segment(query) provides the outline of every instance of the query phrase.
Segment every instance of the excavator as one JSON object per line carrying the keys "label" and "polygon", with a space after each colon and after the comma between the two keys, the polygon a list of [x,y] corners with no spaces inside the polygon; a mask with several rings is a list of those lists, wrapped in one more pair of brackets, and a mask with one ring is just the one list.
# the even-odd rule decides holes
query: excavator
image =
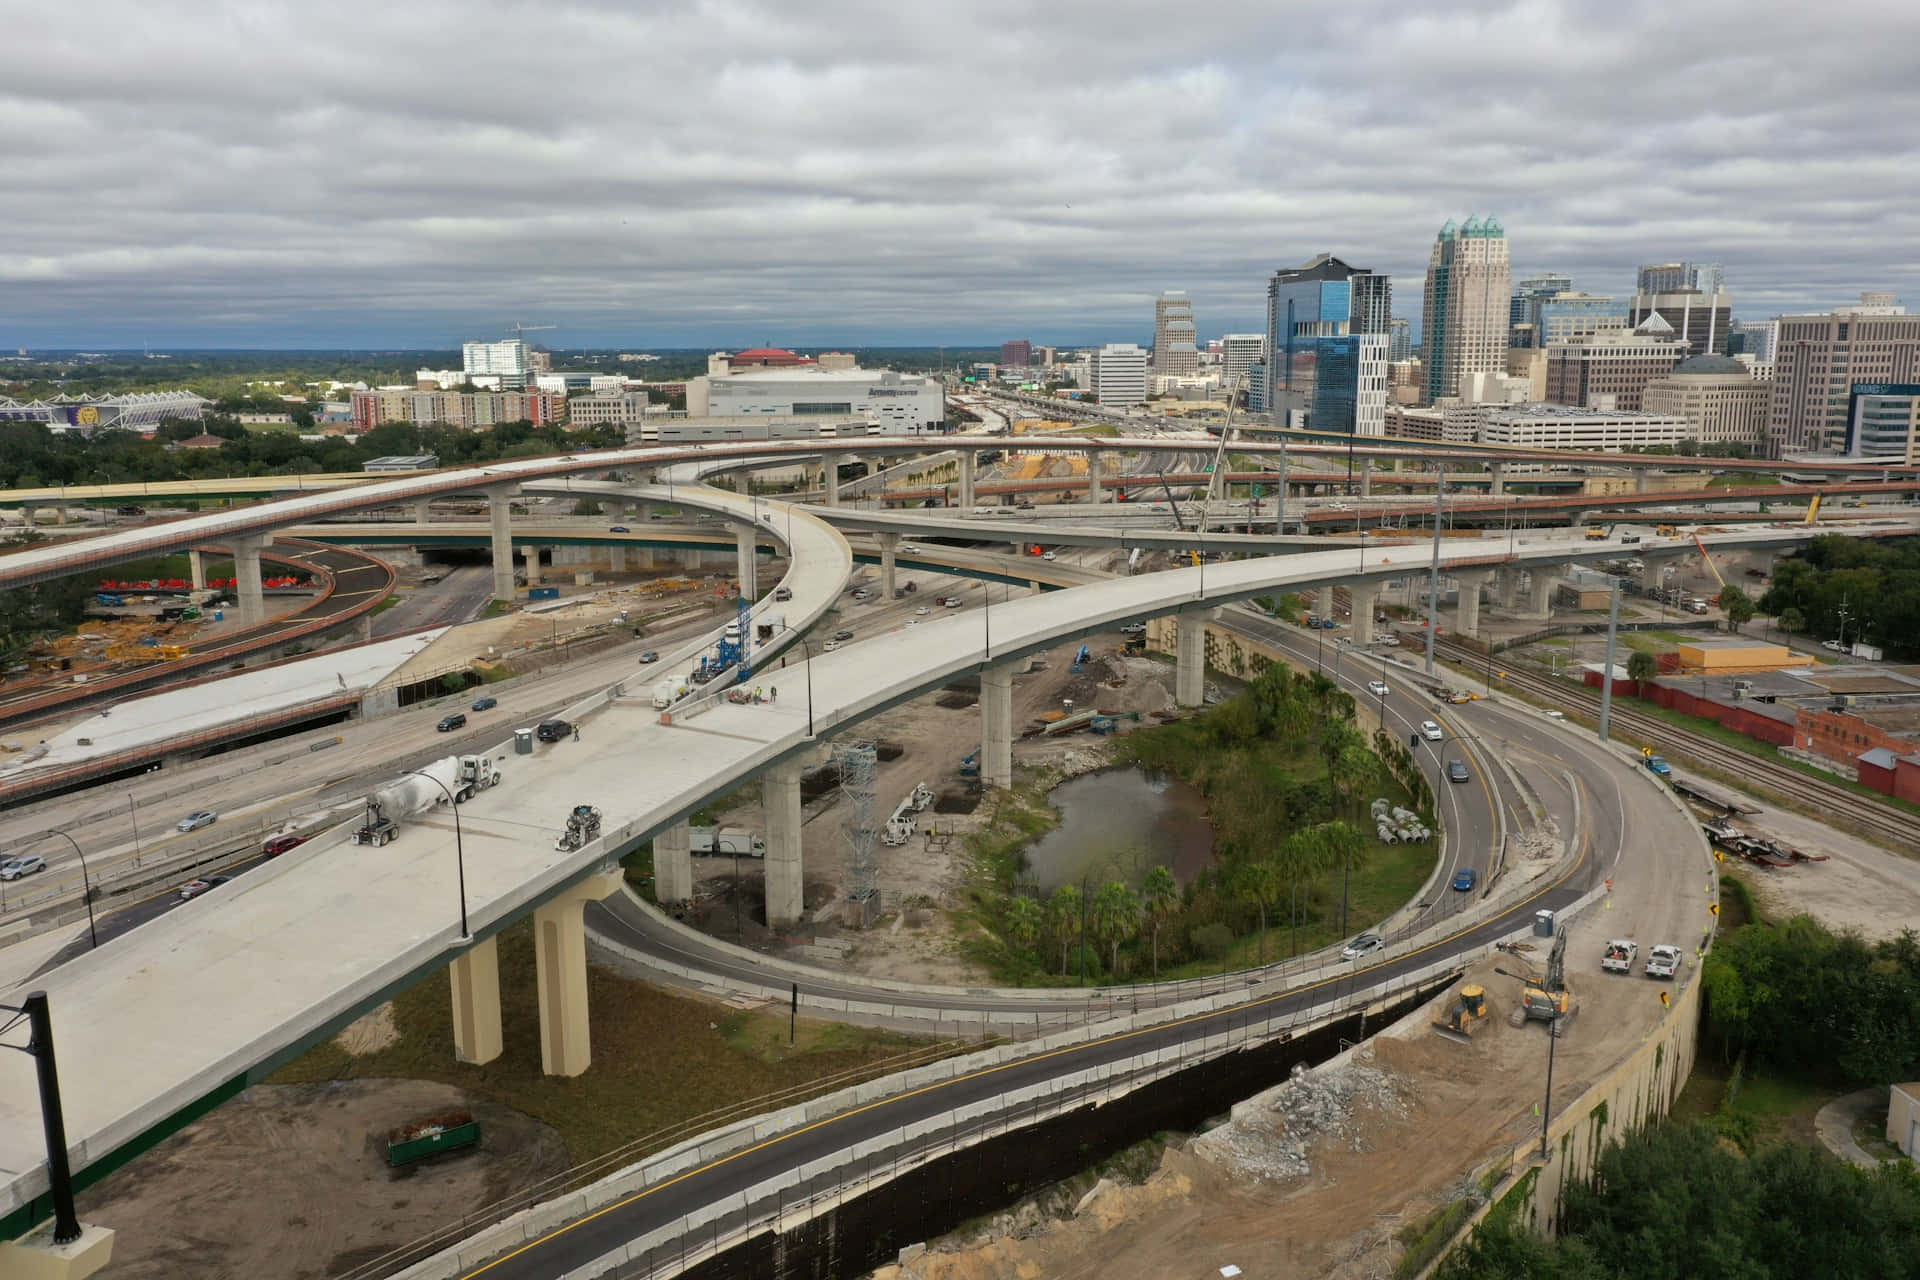
{"label": "excavator", "polygon": [[[1522,982],[1522,997],[1508,1016],[1509,1026],[1519,1027],[1529,1020],[1547,1021],[1555,1038],[1563,1036],[1577,1009],[1573,993],[1566,983],[1564,958],[1567,940],[1566,931],[1557,931],[1543,972],[1535,972],[1529,963],[1526,972],[1517,973],[1496,967],[1495,972]],[[1516,944],[1497,944],[1499,949],[1524,958],[1523,952],[1530,949],[1526,943]]]}
{"label": "excavator", "polygon": [[1447,1013],[1433,1020],[1432,1025],[1441,1036],[1460,1043],[1470,1043],[1474,1028],[1489,1015],[1486,988],[1476,983],[1467,983],[1460,988],[1453,1006]]}

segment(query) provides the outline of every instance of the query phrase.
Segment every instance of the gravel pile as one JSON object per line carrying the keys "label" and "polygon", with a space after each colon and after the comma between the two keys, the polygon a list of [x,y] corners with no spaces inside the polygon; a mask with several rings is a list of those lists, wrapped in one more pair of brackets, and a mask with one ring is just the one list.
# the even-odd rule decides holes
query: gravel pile
{"label": "gravel pile", "polygon": [[1195,1139],[1191,1149],[1202,1158],[1268,1180],[1278,1181],[1302,1178],[1311,1171],[1309,1152],[1319,1143],[1336,1142],[1356,1151],[1368,1151],[1367,1128],[1384,1114],[1403,1119],[1410,1109],[1402,1081],[1364,1062],[1352,1060],[1340,1066],[1315,1070],[1296,1065],[1291,1080],[1236,1107],[1232,1121]]}

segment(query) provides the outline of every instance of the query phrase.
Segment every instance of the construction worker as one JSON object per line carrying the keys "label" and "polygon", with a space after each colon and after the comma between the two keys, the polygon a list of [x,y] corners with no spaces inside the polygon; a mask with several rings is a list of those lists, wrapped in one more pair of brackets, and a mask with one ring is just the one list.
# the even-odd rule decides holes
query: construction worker
{"label": "construction worker", "polygon": [[771,686],[770,688],[769,703],[777,703],[777,686]]}
{"label": "construction worker", "polygon": [[572,733],[573,741],[578,742],[581,740],[580,728],[576,721],[572,727]]}

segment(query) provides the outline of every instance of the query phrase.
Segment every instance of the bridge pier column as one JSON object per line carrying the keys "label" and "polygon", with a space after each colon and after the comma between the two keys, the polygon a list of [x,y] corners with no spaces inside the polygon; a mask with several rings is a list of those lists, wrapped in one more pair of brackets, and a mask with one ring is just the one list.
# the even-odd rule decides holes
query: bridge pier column
{"label": "bridge pier column", "polygon": [[982,670],[981,677],[982,742],[979,763],[983,784],[991,786],[1010,786],[1012,782],[1011,744],[1012,740],[1011,669],[1008,665]]}
{"label": "bridge pier column", "polygon": [[1644,493],[1648,491],[1650,484],[1650,474],[1648,468],[1642,467],[1634,470],[1634,492],[1639,493]]}
{"label": "bridge pier column", "polygon": [[1175,700],[1178,707],[1197,707],[1203,704],[1205,665],[1205,639],[1207,623],[1214,611],[1210,608],[1181,610],[1177,615],[1177,631]]}
{"label": "bridge pier column", "polygon": [[1362,458],[1360,462],[1358,486],[1358,496],[1362,498],[1370,498],[1371,492],[1373,465],[1371,458]]}
{"label": "bridge pier column", "polygon": [[1500,462],[1494,462],[1489,465],[1490,482],[1489,487],[1489,496],[1505,496],[1504,479],[1505,464]]}
{"label": "bridge pier column", "polygon": [[193,590],[206,590],[205,553],[198,549],[189,549],[187,553],[188,557],[190,581]]}
{"label": "bridge pier column", "polygon": [[876,535],[880,551],[881,582],[884,600],[892,600],[896,588],[896,555],[901,539],[900,535],[891,533],[881,533]]}
{"label": "bridge pier column", "polygon": [[825,497],[825,506],[838,507],[841,502],[839,464],[835,458],[829,457],[822,468]]}
{"label": "bridge pier column", "polygon": [[1640,575],[1640,586],[1644,592],[1650,592],[1662,586],[1664,572],[1672,562],[1672,557],[1658,557],[1645,554],[1642,558],[1642,567]]}
{"label": "bridge pier column", "polygon": [[583,910],[587,901],[600,899],[620,890],[622,874],[618,868],[598,873],[535,910],[534,927],[543,1073],[570,1078],[582,1074],[591,1063],[590,1032],[586,977],[586,953]]}
{"label": "bridge pier column", "polygon": [[751,602],[757,598],[756,585],[756,529],[749,527],[736,531],[736,575],[740,588],[739,595]]}
{"label": "bridge pier column", "polygon": [[1502,609],[1510,611],[1514,609],[1517,602],[1520,578],[1520,570],[1515,567],[1501,567],[1496,572],[1495,601]]}
{"label": "bridge pier column", "polygon": [[1088,471],[1088,503],[1097,504],[1103,500],[1102,481],[1102,467],[1103,455],[1097,452],[1090,452],[1087,457]]}
{"label": "bridge pier column", "polygon": [[1351,600],[1351,644],[1358,646],[1370,644],[1374,638],[1374,624],[1381,588],[1379,582],[1355,582],[1347,584]]}
{"label": "bridge pier column", "polygon": [[535,545],[528,545],[521,548],[524,561],[524,569],[527,587],[532,588],[541,585],[540,548]]}
{"label": "bridge pier column", "polygon": [[960,450],[958,456],[958,507],[969,512],[975,504],[975,488],[976,454],[971,450]]}
{"label": "bridge pier column", "polygon": [[1543,620],[1551,618],[1553,600],[1561,580],[1560,575],[1541,569],[1533,569],[1532,574],[1532,583],[1530,601],[1530,616]]}
{"label": "bridge pier column", "polygon": [[414,523],[421,525],[430,524],[431,517],[430,513],[431,503],[430,499],[420,499],[414,503]]}
{"label": "bridge pier column", "polygon": [[1453,576],[1457,585],[1458,599],[1456,614],[1456,632],[1463,635],[1478,637],[1480,631],[1479,624],[1480,590],[1493,578],[1493,572],[1489,570],[1455,572]]}
{"label": "bridge pier column", "polygon": [[769,927],[780,927],[800,921],[804,912],[800,766],[791,761],[774,767],[762,776],[762,798],[767,822],[765,871],[765,905]]}
{"label": "bridge pier column", "polygon": [[264,621],[265,611],[260,559],[261,548],[272,538],[269,534],[265,537],[234,538],[231,544],[234,560],[237,598],[240,621],[243,626],[252,626]]}
{"label": "bridge pier column", "polygon": [[515,599],[511,532],[510,487],[487,490],[490,522],[490,534],[494,599],[510,603]]}
{"label": "bridge pier column", "polygon": [[656,899],[663,904],[685,902],[691,899],[693,888],[690,847],[690,825],[682,821],[657,834],[653,841]]}
{"label": "bridge pier column", "polygon": [[455,1059],[463,1063],[484,1064],[498,1058],[503,1051],[503,1039],[496,938],[488,938],[455,959],[449,967],[452,1006]]}
{"label": "bridge pier column", "polygon": [[616,545],[608,547],[608,564],[610,573],[624,573],[626,569],[626,558],[627,548],[623,545]]}

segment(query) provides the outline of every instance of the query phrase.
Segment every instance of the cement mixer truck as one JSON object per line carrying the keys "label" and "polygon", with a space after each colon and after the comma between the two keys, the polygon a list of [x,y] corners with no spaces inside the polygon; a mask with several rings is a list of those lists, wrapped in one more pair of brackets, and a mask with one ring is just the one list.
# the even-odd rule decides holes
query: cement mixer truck
{"label": "cement mixer truck", "polygon": [[500,782],[502,777],[493,759],[487,756],[451,756],[436,761],[365,797],[365,820],[353,837],[357,845],[384,846],[398,835],[401,821],[447,802],[462,803],[478,791],[488,789]]}

